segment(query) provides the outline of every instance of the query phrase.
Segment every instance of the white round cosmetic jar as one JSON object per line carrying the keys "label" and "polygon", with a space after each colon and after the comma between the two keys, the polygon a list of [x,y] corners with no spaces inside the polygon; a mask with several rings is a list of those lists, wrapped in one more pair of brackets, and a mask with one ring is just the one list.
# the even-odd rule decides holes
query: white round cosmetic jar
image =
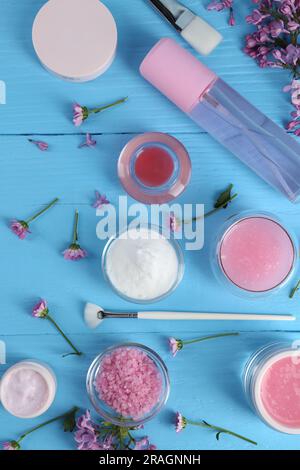
{"label": "white round cosmetic jar", "polygon": [[117,45],[117,29],[115,21],[111,13],[105,5],[98,0],[49,0],[38,12],[33,23],[32,34],[33,45],[36,53],[44,67],[58,77],[69,81],[84,82],[92,80],[103,74],[111,65],[115,57]]}
{"label": "white round cosmetic jar", "polygon": [[52,370],[46,365],[38,361],[32,360],[24,360],[14,365],[7,370],[1,378],[0,387],[0,397],[2,405],[9,413],[18,418],[34,418],[39,416],[46,412],[52,404],[55,398],[57,386],[56,378]]}

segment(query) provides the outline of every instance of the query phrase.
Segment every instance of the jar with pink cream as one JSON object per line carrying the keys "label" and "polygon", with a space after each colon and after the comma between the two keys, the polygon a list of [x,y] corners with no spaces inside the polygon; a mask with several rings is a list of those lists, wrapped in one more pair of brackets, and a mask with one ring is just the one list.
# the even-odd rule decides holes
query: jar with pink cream
{"label": "jar with pink cream", "polygon": [[261,419],[274,429],[284,433],[293,434],[300,434],[300,350],[296,343],[274,343],[260,349],[254,353],[245,366],[244,375],[244,387],[246,395],[254,410]]}
{"label": "jar with pink cream", "polygon": [[4,374],[1,379],[0,386],[0,395],[2,406],[11,414],[19,418],[34,418],[39,416],[46,412],[52,404],[55,398],[57,385],[55,376],[52,370],[46,365],[40,362],[33,360],[26,360],[18,363],[9,368]]}

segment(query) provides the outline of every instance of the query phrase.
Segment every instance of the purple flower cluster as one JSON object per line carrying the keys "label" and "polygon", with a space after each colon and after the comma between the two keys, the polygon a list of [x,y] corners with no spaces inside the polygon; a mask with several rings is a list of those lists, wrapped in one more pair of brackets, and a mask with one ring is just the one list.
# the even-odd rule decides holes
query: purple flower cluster
{"label": "purple flower cluster", "polygon": [[263,68],[268,67],[285,69],[291,72],[292,76],[292,83],[283,89],[285,91],[290,91],[292,104],[296,109],[291,113],[292,119],[287,126],[288,131],[300,136],[300,45],[298,42],[298,37],[300,33],[300,0],[284,0],[280,1],[276,0],[252,0],[258,5],[251,14],[245,20],[256,27],[255,32],[246,36],[246,40],[245,53],[257,61],[258,65]]}
{"label": "purple flower cluster", "polygon": [[133,438],[130,432],[136,430],[132,428],[128,429],[112,425],[106,422],[100,423],[99,425],[94,422],[88,409],[85,414],[81,416],[77,419],[77,429],[74,435],[78,450],[89,450],[87,451],[96,450],[116,450],[120,449],[137,450],[153,450],[157,449],[154,445],[150,444],[148,437],[145,437],[139,440]]}

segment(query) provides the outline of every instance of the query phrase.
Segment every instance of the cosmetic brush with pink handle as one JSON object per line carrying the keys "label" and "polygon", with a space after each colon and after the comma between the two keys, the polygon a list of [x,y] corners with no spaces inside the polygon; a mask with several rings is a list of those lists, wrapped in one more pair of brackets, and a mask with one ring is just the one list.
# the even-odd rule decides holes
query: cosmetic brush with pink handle
{"label": "cosmetic brush with pink handle", "polygon": [[91,303],[86,303],[84,311],[84,320],[88,327],[95,328],[105,319],[130,319],[153,320],[206,320],[210,321],[215,320],[220,320],[257,321],[293,321],[296,319],[293,315],[287,314],[282,315],[268,314],[258,314],[222,313],[189,312],[163,311],[154,311],[132,312],[117,312],[107,311],[95,304]]}

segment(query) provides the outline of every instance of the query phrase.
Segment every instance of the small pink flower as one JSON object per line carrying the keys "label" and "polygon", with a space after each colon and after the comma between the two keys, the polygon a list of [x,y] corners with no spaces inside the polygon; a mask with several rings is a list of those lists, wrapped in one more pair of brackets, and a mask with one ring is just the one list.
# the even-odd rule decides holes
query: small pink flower
{"label": "small pink flower", "polygon": [[87,252],[83,249],[77,244],[71,244],[70,247],[63,252],[64,258],[67,260],[73,261],[77,261],[86,257],[87,257]]}
{"label": "small pink flower", "polygon": [[93,207],[97,209],[98,209],[102,208],[104,205],[109,205],[110,203],[110,202],[106,197],[105,195],[101,195],[98,191],[95,191],[95,201],[92,206]]}
{"label": "small pink flower", "polygon": [[5,450],[12,451],[16,450],[20,450],[20,445],[15,441],[7,441],[2,444],[2,449]]}
{"label": "small pink flower", "polygon": [[32,315],[37,318],[46,318],[49,312],[47,304],[47,301],[43,299],[41,299],[34,307],[32,311]]}
{"label": "small pink flower", "polygon": [[174,358],[176,356],[179,351],[183,348],[183,344],[182,340],[179,340],[175,338],[171,337],[170,339],[169,337],[169,345],[171,352]]}
{"label": "small pink flower", "polygon": [[29,224],[31,223],[47,211],[58,202],[58,198],[56,198],[52,201],[45,207],[32,216],[25,220],[21,220],[13,219],[10,223],[10,228],[13,233],[19,237],[19,239],[25,239],[28,233],[31,233],[29,229]]}
{"label": "small pink flower", "polygon": [[29,142],[37,146],[41,151],[45,151],[48,150],[49,146],[48,143],[41,141],[34,140],[32,139],[28,139]]}
{"label": "small pink flower", "polygon": [[29,226],[26,221],[16,220],[15,219],[11,221],[10,226],[11,230],[14,234],[18,236],[18,238],[22,240],[26,238],[27,234],[31,232],[29,230]]}
{"label": "small pink flower", "polygon": [[175,423],[175,427],[176,433],[178,433],[185,429],[186,425],[187,425],[187,421],[186,419],[181,413],[177,412],[176,414]]}
{"label": "small pink flower", "polygon": [[170,214],[167,220],[167,224],[170,231],[174,233],[174,232],[178,232],[180,230],[181,222],[175,215],[174,212],[170,212]]}
{"label": "small pink flower", "polygon": [[73,105],[73,122],[76,127],[79,127],[90,115],[95,113],[95,114],[103,112],[103,111],[123,103],[127,101],[127,97],[118,100],[114,102],[107,105],[90,109],[88,107],[80,105],[81,104],[75,103]]}
{"label": "small pink flower", "polygon": [[47,301],[43,299],[41,299],[35,306],[32,311],[32,315],[36,318],[45,319],[49,321],[57,330],[60,334],[71,347],[72,348],[74,352],[72,353],[71,354],[81,355],[82,354],[73,344],[68,338],[50,314],[48,308]]}
{"label": "small pink flower", "polygon": [[76,127],[79,127],[88,116],[87,108],[76,103],[73,106],[73,122]]}
{"label": "small pink flower", "polygon": [[75,219],[73,233],[73,240],[69,247],[63,253],[64,258],[67,260],[73,261],[77,261],[86,257],[87,256],[87,252],[83,249],[80,246],[78,242],[78,225],[79,215],[77,209],[75,212]]}
{"label": "small pink flower", "polygon": [[97,142],[97,141],[92,139],[91,136],[91,134],[87,133],[86,136],[86,141],[79,145],[79,148],[88,147],[92,147],[96,146]]}

